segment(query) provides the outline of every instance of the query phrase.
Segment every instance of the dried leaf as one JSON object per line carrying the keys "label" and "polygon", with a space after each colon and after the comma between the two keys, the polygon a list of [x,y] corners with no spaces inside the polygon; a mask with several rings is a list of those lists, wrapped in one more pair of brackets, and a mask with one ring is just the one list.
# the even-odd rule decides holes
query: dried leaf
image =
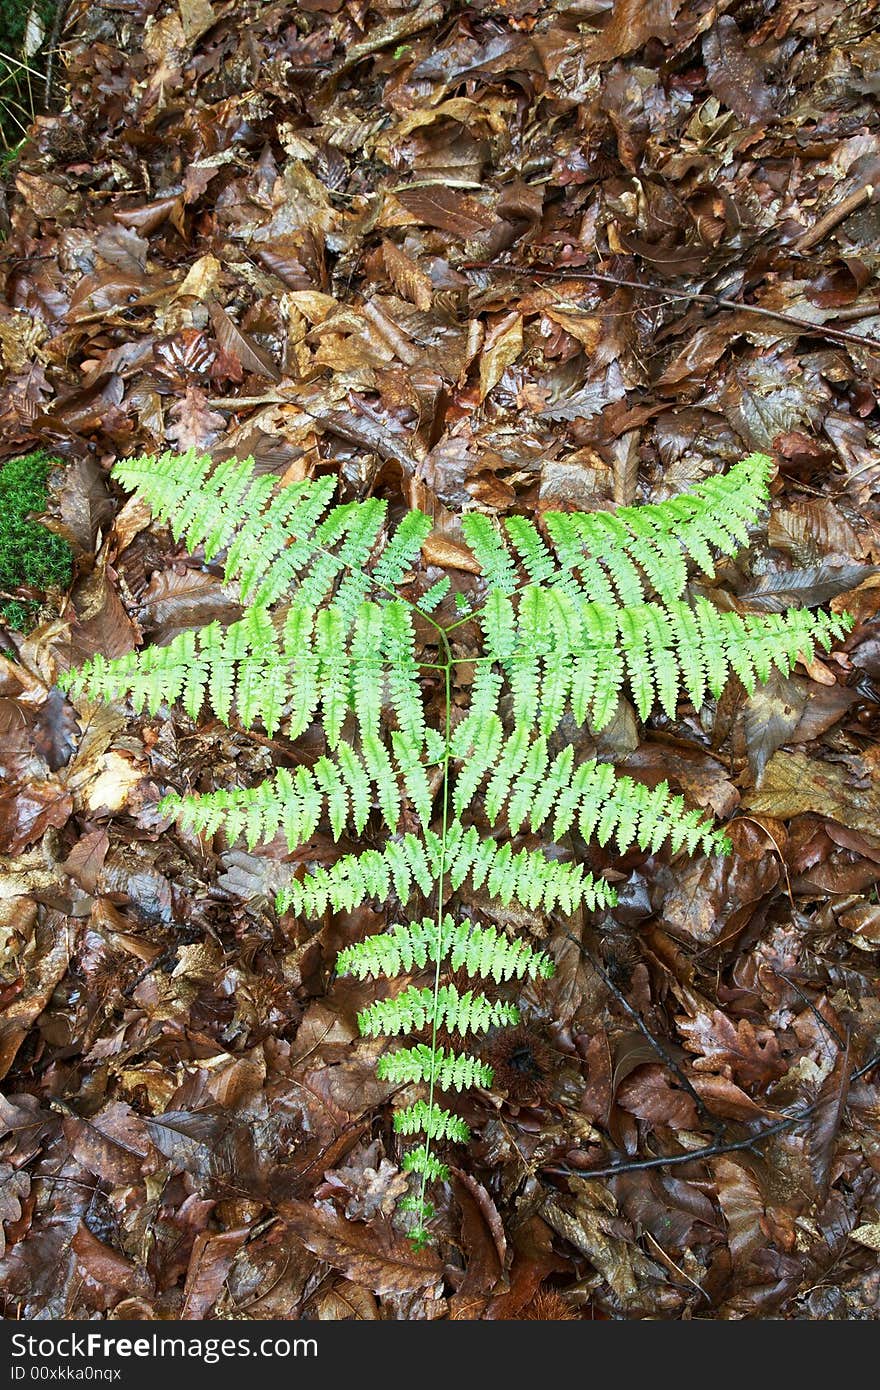
{"label": "dried leaf", "polygon": [[480,361],[480,399],[484,400],[501,379],[505,370],[515,361],[522,351],[523,345],[522,316],[514,311],[507,315],[490,329],[485,338]]}
{"label": "dried leaf", "polygon": [[419,310],[426,311],[430,310],[433,299],[433,291],[430,277],[407,255],[391,242],[386,240],[382,247],[385,266],[394,286],[403,297],[411,301]]}
{"label": "dried leaf", "polygon": [[680,1022],[679,1029],[689,1050],[695,1053],[694,1068],[700,1071],[720,1071],[746,1085],[766,1085],[787,1072],[788,1064],[781,1055],[777,1039],[770,1029],[763,1027],[756,1028],[748,1019],[742,1018],[735,1023],[718,1008],[709,1013],[702,1013]]}
{"label": "dried leaf", "polygon": [[344,1220],[329,1209],[316,1207],[304,1202],[285,1201],[279,1207],[289,1227],[308,1249],[327,1263],[340,1270],[346,1277],[380,1295],[422,1292],[437,1287],[443,1270],[434,1251],[415,1251],[410,1244],[390,1230]]}
{"label": "dried leaf", "polygon": [[850,773],[840,764],[824,762],[800,752],[781,751],[774,754],[767,765],[761,787],[748,793],[745,803],[751,811],[785,819],[811,811],[831,818],[871,837],[877,837],[880,823],[880,793],[873,783],[871,771],[857,760]]}
{"label": "dried leaf", "polygon": [[761,66],[747,49],[734,19],[727,15],[721,15],[703,38],[703,52],[707,70],[709,87],[722,103],[728,106],[744,123],[769,121],[775,109],[774,97],[764,80]]}
{"label": "dried leaf", "polygon": [[245,372],[253,373],[273,381],[280,380],[280,373],[270,354],[257,344],[252,336],[239,329],[224,308],[216,301],[212,301],[209,306],[212,324],[219,343],[226,354],[240,363]]}
{"label": "dried leaf", "polygon": [[182,451],[192,448],[202,451],[208,449],[215,443],[226,424],[225,417],[208,407],[206,394],[199,387],[189,386],[183,399],[177,401],[170,411],[173,423],[166,428],[166,437]]}

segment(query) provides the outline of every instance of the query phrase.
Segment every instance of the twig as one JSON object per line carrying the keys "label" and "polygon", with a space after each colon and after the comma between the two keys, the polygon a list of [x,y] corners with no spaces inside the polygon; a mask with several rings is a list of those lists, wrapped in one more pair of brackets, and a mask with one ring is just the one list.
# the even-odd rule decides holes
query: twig
{"label": "twig", "polygon": [[880,193],[880,189],[870,183],[866,183],[845,197],[825,214],[813,227],[802,235],[794,244],[795,251],[802,253],[812,248],[824,239],[826,235],[850,215],[864,205],[873,202]]}
{"label": "twig", "polygon": [[839,1051],[845,1051],[847,1047],[847,1042],[828,1020],[824,1018],[818,1008],[801,987],[785,973],[770,966],[773,973],[787,984],[795,991],[812,1014],[821,1029],[827,1033],[836,1044]]}
{"label": "twig", "polygon": [[[555,1175],[579,1177],[583,1179],[590,1179],[616,1176],[628,1172],[682,1165],[733,1152],[756,1149],[758,1145],[777,1134],[793,1128],[807,1119],[826,1101],[821,1097],[796,1114],[787,1116],[757,1134],[741,1140],[714,1144],[685,1153],[662,1157],[625,1161],[597,1168],[581,1169],[565,1165],[546,1165],[541,1171]],[[850,1074],[847,1085],[851,1086],[853,1082],[880,1064],[880,1052],[876,1052],[862,1067]]]}
{"label": "twig", "polygon": [[503,273],[541,279],[548,277],[565,280],[584,280],[617,288],[628,288],[658,295],[668,299],[679,299],[728,311],[747,314],[770,319],[797,327],[801,332],[820,335],[851,343],[880,352],[880,342],[875,340],[824,324],[814,323],[791,314],[764,308],[709,294],[673,289],[589,271],[573,270],[569,273],[562,269],[523,268],[512,266],[499,266],[481,262],[468,262],[461,268],[496,274]]}
{"label": "twig", "polygon": [[673,1058],[663,1043],[652,1034],[639,1013],[629,1002],[610,977],[602,965],[587,952],[582,944],[572,933],[564,932],[565,937],[576,945],[583,959],[599,974],[606,986],[666,1066],[676,1077],[684,1089],[691,1097],[703,1122],[717,1134],[724,1128],[719,1118],[710,1113],[701,1097],[683,1070]]}
{"label": "twig", "polygon": [[57,51],[67,11],[69,0],[57,0],[57,3],[46,48],[46,68],[44,92],[44,107],[48,111],[51,98],[54,58]]}

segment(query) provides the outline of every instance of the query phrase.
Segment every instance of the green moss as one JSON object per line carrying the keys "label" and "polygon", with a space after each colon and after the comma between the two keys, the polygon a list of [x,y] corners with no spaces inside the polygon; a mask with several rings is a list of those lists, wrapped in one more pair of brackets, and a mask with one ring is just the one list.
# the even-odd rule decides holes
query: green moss
{"label": "green moss", "polygon": [[[0,590],[10,591],[22,587],[43,591],[53,585],[64,587],[70,582],[72,568],[71,552],[67,543],[33,518],[45,509],[48,496],[47,483],[54,461],[43,452],[36,452],[5,463],[0,472]],[[20,630],[25,629],[35,616],[37,604],[30,600],[11,598],[0,601],[0,613],[8,626]]]}

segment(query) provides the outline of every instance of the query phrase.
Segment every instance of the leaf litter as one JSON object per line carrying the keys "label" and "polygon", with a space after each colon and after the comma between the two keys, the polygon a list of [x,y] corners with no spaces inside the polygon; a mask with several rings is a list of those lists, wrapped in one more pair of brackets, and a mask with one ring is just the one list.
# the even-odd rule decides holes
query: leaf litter
{"label": "leaf litter", "polygon": [[[718,16],[687,0],[620,1],[588,12],[563,0],[445,5],[317,0],[300,7],[138,1],[120,8],[68,7],[64,109],[40,116],[5,182],[10,234],[0,248],[0,459],[42,447],[65,465],[46,518],[76,556],[71,593],[49,597],[32,633],[0,633],[0,1072],[0,1281],[6,1317],[877,1319],[880,1197],[877,734],[880,729],[880,466],[877,462],[880,368],[877,47],[872,8],[728,7]],[[288,481],[332,472],[346,501],[374,495],[431,512],[436,527],[423,553],[425,587],[447,567],[456,593],[472,593],[475,569],[457,523],[464,507],[500,515],[661,500],[760,448],[777,461],[771,512],[747,557],[726,562],[708,591],[721,607],[770,612],[798,603],[850,609],[858,623],[842,648],[749,696],[733,681],[719,700],[640,724],[625,702],[601,738],[571,729],[579,754],[615,758],[632,777],[670,786],[725,820],[735,848],[729,860],[672,861],[666,852],[597,857],[621,895],[613,920],[513,922],[550,943],[559,972],[525,997],[525,1025],[496,1067],[496,1088],[467,1102],[474,1135],[438,1208],[439,1252],[415,1254],[392,1224],[402,1178],[374,1045],[355,1036],[362,987],[331,974],[337,950],[385,920],[369,908],[317,924],[277,919],[271,904],[283,845],[254,852],[177,832],[156,811],[164,790],[252,784],[274,763],[315,760],[316,741],[254,738],[170,710],[153,719],[66,703],[53,686],[56,673],[98,651],[113,655],[239,611],[215,566],[188,555],[107,481],[116,456],[190,446],[244,456]],[[318,837],[307,853],[332,863],[334,842]]]}

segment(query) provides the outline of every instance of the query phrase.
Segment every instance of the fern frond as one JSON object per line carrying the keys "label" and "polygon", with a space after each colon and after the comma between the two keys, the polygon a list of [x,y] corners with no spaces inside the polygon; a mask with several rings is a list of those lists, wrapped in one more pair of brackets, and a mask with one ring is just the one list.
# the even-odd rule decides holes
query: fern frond
{"label": "fern frond", "polygon": [[403,518],[373,567],[372,577],[375,584],[388,591],[393,591],[401,584],[417,558],[424,543],[433,528],[433,523],[430,517],[419,511],[410,511]]}
{"label": "fern frond", "polygon": [[[725,849],[725,838],[699,810],[687,810],[681,797],[672,795],[665,781],[653,790],[627,777],[618,777],[612,765],[588,761],[574,768],[574,751],[570,745],[551,759],[544,736],[529,741],[519,729],[506,740],[509,752],[501,751],[495,759],[495,769],[485,795],[485,812],[494,826],[504,809],[510,831],[517,834],[525,824],[534,834],[552,817],[552,839],[559,843],[574,825],[587,843],[594,837],[603,846],[613,838],[621,854],[636,842],[640,849],[658,850],[668,838],[675,853],[684,846],[691,854],[699,847],[707,854]],[[466,761],[459,776],[466,776],[471,797],[479,784]]]}
{"label": "fern frond", "polygon": [[[576,862],[515,845],[514,836],[541,831],[557,845],[570,834],[619,849],[724,850],[726,839],[663,783],[652,790],[596,760],[578,763],[564,721],[604,728],[627,688],[643,720],[657,704],[672,718],[683,695],[698,708],[735,674],[748,691],[844,634],[850,618],[801,610],[770,614],[727,612],[687,593],[689,563],[712,577],[717,555],[734,555],[767,499],[770,460],[759,454],[659,505],[507,518],[500,526],[476,512],[462,518],[463,534],[482,570],[482,595],[446,628],[429,616],[452,588],[447,575],[426,590],[419,605],[406,602],[403,586],[423,587],[417,560],[432,527],[428,517],[414,510],[389,531],[386,504],[376,497],[334,505],[332,478],[284,484],[246,459],[220,462],[194,451],[121,461],[113,473],[188,545],[223,564],[225,581],[236,584],[244,612],[239,621],[182,633],[167,644],[108,661],[99,656],[59,682],[70,694],[131,701],[152,714],[178,700],[194,720],[206,704],[220,720],[295,740],[317,724],[326,750],[311,767],[281,768],[257,787],[195,796],[171,793],[159,804],[192,832],[244,837],[249,847],[282,835],[301,861],[278,896],[278,906],[311,919],[373,901],[432,899],[435,915],[393,926],[339,952],[339,973],[392,980],[391,996],[369,1003],[357,1016],[362,1035],[407,1038],[378,1060],[382,1080],[427,1092],[393,1117],[397,1134],[424,1136],[401,1160],[418,1189],[400,1205],[414,1217],[410,1240],[425,1245],[434,1212],[425,1185],[451,1176],[431,1146],[441,1141],[468,1142],[469,1125],[435,1101],[435,1093],[492,1085],[492,1068],[476,1055],[443,1043],[440,1031],[461,1037],[518,1022],[517,1005],[443,979],[443,972],[496,982],[548,977],[554,968],[544,951],[443,910],[466,882],[500,903],[553,912],[615,905],[615,891]],[[369,821],[379,846],[304,869],[304,847],[326,823],[335,837],[363,834]],[[454,631],[467,620],[481,650],[453,655]],[[470,678],[469,702],[457,703]]]}
{"label": "fern frond", "polygon": [[436,1022],[451,1033],[486,1032],[490,1027],[514,1024],[519,1021],[519,1012],[515,1006],[504,1001],[491,1000],[483,994],[470,991],[461,994],[453,984],[442,985],[436,995],[433,989],[409,986],[394,998],[377,1001],[358,1014],[358,1026],[362,1035],[375,1037],[384,1034],[390,1036],[417,1031]]}
{"label": "fern frond", "polygon": [[[646,603],[624,608],[594,602],[580,603],[563,592],[528,589],[523,591],[520,609],[509,622],[504,654],[492,653],[507,677],[517,722],[549,734],[568,706],[579,724],[589,720],[596,731],[604,727],[613,716],[624,682],[628,683],[640,716],[646,719],[656,701],[673,718],[678,696],[685,693],[697,708],[703,703],[707,687],[717,699],[731,673],[737,674],[750,694],[775,668],[787,675],[800,655],[809,660],[818,644],[826,649],[852,625],[846,616],[800,609],[768,614],[721,612],[702,596],[694,602]],[[456,737],[456,752],[464,742],[465,734]],[[500,595],[501,602],[513,608],[510,600]]]}
{"label": "fern frond", "polygon": [[351,974],[362,980],[370,976],[390,978],[449,958],[452,970],[465,969],[469,975],[491,978],[497,983],[516,977],[549,978],[555,969],[550,958],[521,939],[509,940],[492,927],[485,928],[467,920],[457,923],[451,915],[445,915],[438,933],[437,923],[431,919],[397,925],[386,932],[375,934],[342,950],[337,959],[337,971],[343,975]]}
{"label": "fern frond", "polygon": [[281,831],[291,852],[309,842],[326,816],[336,840],[348,825],[362,832],[372,810],[377,810],[392,833],[397,827],[400,811],[400,798],[393,769],[379,757],[361,756],[343,739],[332,753],[320,757],[312,768],[281,769],[254,788],[226,790],[200,795],[168,793],[159,804],[160,813],[174,815],[184,830],[210,836],[222,828],[231,842],[243,833],[251,850],[256,844],[270,842]]}
{"label": "fern frond", "polygon": [[299,915],[314,918],[328,910],[349,911],[371,897],[386,901],[393,892],[404,905],[416,887],[427,897],[439,879],[441,856],[444,861],[450,886],[457,890],[469,876],[476,889],[485,883],[490,893],[506,905],[515,900],[534,910],[543,904],[549,911],[558,906],[569,915],[583,904],[593,911],[597,906],[611,906],[617,901],[613,888],[585,871],[582,865],[549,860],[539,851],[520,850],[515,854],[510,845],[482,840],[475,827],[465,829],[455,821],[447,834],[445,856],[441,855],[441,840],[434,832],[426,831],[424,845],[412,834],[388,842],[384,850],[367,850],[358,855],[344,855],[329,869],[319,868],[299,879],[293,879],[281,889],[276,902],[280,912],[291,908]]}
{"label": "fern frond", "polygon": [[404,1154],[401,1164],[403,1171],[423,1175],[430,1181],[444,1180],[449,1178],[449,1170],[447,1166],[430,1153],[425,1145],[419,1145]]}
{"label": "fern frond", "polygon": [[431,528],[431,519],[418,511],[409,512],[379,553],[375,554],[386,516],[386,504],[377,498],[330,507],[336,484],[331,477],[281,486],[275,475],[257,475],[253,459],[230,459],[215,466],[210,456],[190,450],[184,454],[168,453],[123,460],[116,464],[112,474],[125,487],[143,497],[157,518],[170,523],[175,540],[184,538],[190,551],[203,544],[207,560],[226,550],[225,580],[238,580],[243,600],[268,608],[295,584],[300,601],[313,610],[326,600],[339,580],[334,600],[341,613],[350,621],[372,588],[391,593],[410,568]]}
{"label": "fern frond", "polygon": [[658,504],[587,513],[546,512],[542,522],[553,549],[547,546],[537,527],[520,516],[505,521],[510,546],[486,515],[470,514],[461,519],[464,536],[481,566],[488,585],[504,595],[512,595],[523,582],[522,571],[532,585],[560,589],[574,596],[604,604],[629,606],[643,603],[652,590],[666,603],[682,597],[687,580],[686,558],[691,558],[708,577],[715,575],[712,548],[724,555],[734,554],[748,539],[748,528],[766,504],[772,462],[766,455],[752,454],[725,474],[711,477],[687,493]]}
{"label": "fern frond", "polygon": [[379,1059],[377,1066],[377,1077],[395,1084],[405,1084],[421,1082],[447,1090],[459,1091],[477,1086],[487,1087],[492,1085],[493,1072],[491,1067],[470,1054],[458,1054],[449,1049],[433,1048],[426,1044],[417,1044],[413,1047],[400,1049]]}
{"label": "fern frond", "polygon": [[447,1139],[457,1143],[467,1143],[470,1137],[470,1130],[467,1124],[449,1111],[441,1107],[419,1100],[409,1106],[394,1113],[394,1129],[398,1134],[410,1135],[421,1132],[431,1139],[440,1140]]}
{"label": "fern frond", "polygon": [[489,518],[479,513],[471,513],[461,518],[462,531],[469,546],[481,567],[488,584],[503,595],[513,593],[517,587],[518,581],[516,565],[497,530]]}
{"label": "fern frond", "polygon": [[447,575],[432,585],[420,598],[418,604],[419,610],[424,614],[430,614],[436,609],[451,589],[451,582]]}
{"label": "fern frond", "polygon": [[315,612],[298,601],[289,608],[281,629],[267,607],[252,605],[243,618],[224,629],[217,623],[181,633],[165,646],[154,646],[107,661],[100,656],[61,677],[59,683],[70,695],[113,700],[129,695],[135,708],[155,714],[162,705],[181,700],[189,716],[195,720],[206,698],[217,718],[228,725],[233,711],[244,729],[262,722],[270,738],[284,721],[288,738],[299,738],[321,709],[329,744],[335,749],[347,711],[353,707],[362,739],[378,740],[386,685],[403,740],[408,768],[418,763],[426,732],[411,616],[402,604],[362,603],[353,618],[336,605]]}

